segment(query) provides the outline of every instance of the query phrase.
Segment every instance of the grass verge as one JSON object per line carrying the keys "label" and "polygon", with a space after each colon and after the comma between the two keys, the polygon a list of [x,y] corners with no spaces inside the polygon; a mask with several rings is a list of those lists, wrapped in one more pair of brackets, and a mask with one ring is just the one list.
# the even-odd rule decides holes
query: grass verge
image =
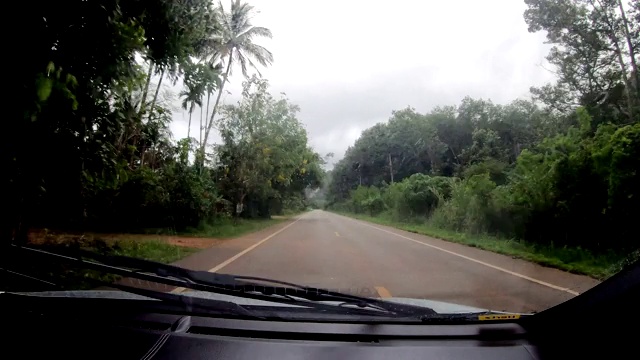
{"label": "grass verge", "polygon": [[419,234],[431,236],[440,239],[486,250],[501,254],[512,256],[539,264],[544,266],[556,268],[573,273],[586,275],[598,279],[603,280],[619,271],[627,260],[627,256],[611,252],[606,254],[595,254],[585,249],[580,248],[545,246],[531,244],[520,240],[500,238],[489,235],[474,235],[436,228],[428,224],[420,223],[399,222],[388,218],[341,212],[333,212],[353,218],[392,227]]}
{"label": "grass verge", "polygon": [[268,219],[256,218],[258,219],[234,218],[226,217],[217,219],[211,222],[202,222],[199,226],[188,228],[183,231],[177,231],[171,228],[148,228],[143,230],[142,233],[147,235],[196,237],[225,239],[238,237],[253,232],[275,225],[283,221],[289,220],[305,211],[299,212],[289,212],[284,215],[274,215]]}
{"label": "grass verge", "polygon": [[160,240],[133,240],[126,239],[122,240],[117,240],[110,248],[109,252],[113,255],[125,256],[155,261],[163,263],[172,263],[198,251],[199,249],[168,244]]}
{"label": "grass verge", "polygon": [[[125,256],[165,263],[171,263],[194,253],[207,246],[199,246],[195,240],[214,241],[218,239],[232,238],[260,230],[290,219],[297,214],[288,214],[284,216],[275,216],[270,219],[224,219],[176,234],[174,231],[171,235],[181,235],[186,237],[175,240],[175,236],[167,236],[168,230],[156,230],[154,235],[88,234],[78,234],[56,233],[45,230],[33,233],[30,237],[30,245],[36,247],[58,253],[69,253],[79,249],[94,252],[99,254]],[[97,282],[110,283],[119,280],[119,276],[81,268],[76,265],[55,263],[50,261],[30,257],[13,261],[12,268],[26,275],[58,284],[54,289],[62,287],[66,289],[91,289],[101,285]],[[51,290],[37,285],[23,277],[4,277],[0,274],[0,290],[21,291]],[[195,237],[202,237],[210,239],[199,239]]]}
{"label": "grass verge", "polygon": [[182,234],[183,235],[202,237],[225,238],[232,238],[237,237],[269,227],[288,219],[290,217],[276,217],[278,218],[262,219],[229,219],[219,220],[213,223],[207,223],[203,224],[197,228],[193,228],[189,229]]}
{"label": "grass verge", "polygon": [[[88,269],[81,264],[70,262],[63,262],[51,258],[19,253],[15,258],[11,258],[5,266],[13,272],[0,275],[1,289],[9,291],[28,291],[92,289],[119,280],[121,276]],[[105,239],[87,235],[52,234],[48,233],[30,242],[29,246],[56,253],[74,255],[78,249],[104,255],[128,256],[165,263],[171,263],[198,251],[199,249],[173,245],[160,240],[148,239]]]}

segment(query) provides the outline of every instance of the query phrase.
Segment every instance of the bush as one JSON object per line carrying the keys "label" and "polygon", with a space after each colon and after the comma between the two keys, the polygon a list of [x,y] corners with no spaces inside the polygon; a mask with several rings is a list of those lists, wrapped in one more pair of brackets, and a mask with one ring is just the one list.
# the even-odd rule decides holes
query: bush
{"label": "bush", "polygon": [[202,221],[211,220],[216,214],[219,198],[214,181],[206,171],[201,175],[195,167],[176,163],[166,167],[161,171],[144,168],[133,170],[128,177],[112,188],[103,187],[99,190],[89,199],[87,211],[91,226],[98,229],[121,230],[138,230],[148,228],[164,228],[169,227],[179,231],[191,226],[196,226]]}
{"label": "bush", "polygon": [[414,174],[401,182],[392,184],[387,188],[383,195],[384,202],[386,208],[391,209],[392,216],[396,219],[417,218],[423,218],[429,216],[439,204],[450,197],[452,184],[455,179],[444,177],[434,177],[423,174]]}
{"label": "bush", "polygon": [[451,194],[451,198],[435,211],[431,219],[432,223],[436,226],[457,231],[466,231],[472,233],[479,233],[488,231],[490,227],[490,221],[493,217],[494,207],[493,192],[496,188],[496,184],[490,180],[488,174],[474,175],[469,178],[454,184]]}

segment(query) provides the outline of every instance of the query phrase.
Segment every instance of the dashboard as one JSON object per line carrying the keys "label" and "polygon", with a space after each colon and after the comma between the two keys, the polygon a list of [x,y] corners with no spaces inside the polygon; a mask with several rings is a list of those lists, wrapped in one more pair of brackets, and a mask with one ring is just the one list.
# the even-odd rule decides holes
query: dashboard
{"label": "dashboard", "polygon": [[527,338],[527,332],[518,324],[509,323],[478,325],[432,325],[290,322],[228,319],[125,310],[124,304],[111,304],[108,309],[94,311],[92,317],[77,309],[71,313],[61,309],[49,312],[42,310],[10,315],[12,326],[4,338],[5,350],[24,358],[109,359],[293,359],[307,358],[328,359],[338,358],[351,359],[535,359],[537,349]]}
{"label": "dashboard", "polygon": [[636,265],[581,295],[542,313],[512,321],[489,321],[459,324],[436,324],[404,323],[384,324],[335,318],[327,322],[303,320],[304,314],[294,321],[242,319],[222,316],[203,316],[169,311],[158,301],[87,298],[51,298],[0,293],[3,324],[2,338],[3,352],[20,358],[113,359],[325,359],[567,359],[601,358],[612,359],[637,358],[640,320],[640,266]]}

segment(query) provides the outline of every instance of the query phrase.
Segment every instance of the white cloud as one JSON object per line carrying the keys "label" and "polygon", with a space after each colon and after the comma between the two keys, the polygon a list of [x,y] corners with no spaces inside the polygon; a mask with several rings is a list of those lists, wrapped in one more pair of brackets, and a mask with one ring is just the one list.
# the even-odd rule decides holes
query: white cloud
{"label": "white cloud", "polygon": [[[259,41],[273,52],[275,60],[273,66],[261,70],[263,76],[269,79],[274,93],[285,92],[291,100],[301,106],[300,118],[306,125],[311,143],[322,155],[332,150],[338,160],[364,129],[389,117],[392,110],[412,106],[421,111],[427,111],[434,106],[456,104],[465,96],[489,98],[498,103],[504,103],[519,97],[527,97],[529,86],[540,85],[552,80],[552,75],[541,66],[548,51],[543,34],[529,34],[523,18],[525,2],[510,0],[479,1],[475,0],[439,1],[398,0],[394,1],[350,0],[294,0],[260,1],[251,2],[260,12],[253,19],[253,24],[271,28],[274,38]],[[227,88],[233,95],[225,97],[227,101],[236,101],[241,88],[240,70],[236,72]],[[176,138],[186,136],[186,118],[177,112],[172,129]],[[199,109],[193,116],[194,124],[199,122]],[[192,133],[197,131],[197,125],[192,126]]]}

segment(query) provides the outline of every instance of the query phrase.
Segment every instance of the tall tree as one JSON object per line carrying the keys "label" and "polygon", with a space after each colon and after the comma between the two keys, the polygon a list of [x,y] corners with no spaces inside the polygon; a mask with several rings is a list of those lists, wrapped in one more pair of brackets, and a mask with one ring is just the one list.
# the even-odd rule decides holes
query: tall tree
{"label": "tall tree", "polygon": [[243,98],[235,105],[230,105],[223,108],[224,115],[219,124],[223,143],[215,147],[219,165],[221,186],[230,201],[234,204],[237,214],[243,213],[247,216],[266,216],[269,212],[269,202],[273,199],[281,199],[292,191],[301,191],[310,186],[319,186],[318,177],[322,175],[319,166],[320,156],[308,148],[306,131],[296,117],[298,107],[289,103],[286,98],[275,99],[268,92],[268,83],[254,76],[244,83]]}
{"label": "tall tree", "polygon": [[198,106],[202,106],[202,100],[203,88],[199,86],[195,85],[196,86],[187,86],[187,90],[182,91],[180,94],[183,99],[182,103],[182,107],[184,110],[188,110],[189,116],[188,125],[188,129],[187,138],[190,139],[190,135],[192,115],[196,105]]}
{"label": "tall tree", "polygon": [[221,34],[211,41],[212,46],[211,53],[220,54],[226,62],[226,70],[222,79],[209,121],[206,126],[204,138],[201,147],[201,152],[204,153],[210,132],[213,127],[215,117],[225,85],[232,72],[233,63],[239,63],[244,76],[248,77],[248,66],[256,68],[254,61],[263,66],[270,65],[273,61],[273,54],[264,47],[253,42],[256,37],[272,37],[271,31],[263,27],[254,26],[250,23],[254,8],[247,3],[243,3],[239,0],[231,1],[231,6],[227,12],[221,3],[219,7],[221,22]]}
{"label": "tall tree", "polygon": [[[207,96],[206,105],[206,109],[203,117],[201,113],[199,128],[199,146],[196,155],[196,162],[203,165],[204,155],[202,144],[203,144],[203,136],[209,112],[209,106],[211,94],[217,89],[220,88],[222,82],[221,75],[223,66],[219,63],[215,63],[215,58],[207,62],[199,65],[201,69],[201,80],[204,85],[204,90]],[[200,103],[203,103],[202,99]],[[201,109],[202,111],[202,104]]]}
{"label": "tall tree", "polygon": [[[189,56],[201,53],[206,43],[206,39],[212,37],[218,29],[216,12],[209,0],[156,0],[157,4],[152,6],[141,4],[135,5],[143,7],[146,15],[143,19],[145,28],[151,29],[146,38],[146,50],[144,55],[149,64],[146,82],[139,110],[140,117],[145,112],[151,112],[156,103],[161,86],[166,73],[175,79],[182,64],[189,60]],[[151,103],[147,103],[147,95],[153,74],[158,75],[158,80]],[[154,35],[158,31],[158,36]]]}
{"label": "tall tree", "polygon": [[[556,66],[559,79],[555,86],[532,90],[539,99],[548,100],[550,104],[561,101],[555,105],[571,112],[578,106],[585,106],[594,116],[594,126],[610,118],[618,118],[620,122],[636,121],[638,117],[638,106],[640,102],[637,86],[637,59],[640,53],[638,25],[629,21],[623,3],[618,0],[525,0],[528,7],[524,15],[530,32],[546,30],[548,42],[554,45],[547,58],[550,63]],[[630,6],[631,14],[637,11],[637,6]]]}

